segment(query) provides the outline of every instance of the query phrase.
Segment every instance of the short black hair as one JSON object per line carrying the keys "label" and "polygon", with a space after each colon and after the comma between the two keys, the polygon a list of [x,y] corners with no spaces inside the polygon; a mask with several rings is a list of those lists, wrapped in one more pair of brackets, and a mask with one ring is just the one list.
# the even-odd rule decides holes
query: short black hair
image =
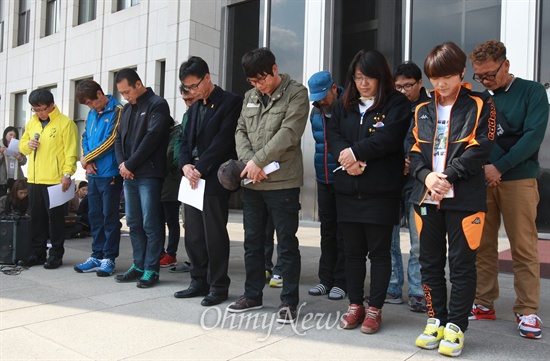
{"label": "short black hair", "polygon": [[32,107],[43,105],[49,106],[54,103],[54,97],[52,93],[47,89],[34,89],[29,95],[28,101]]}
{"label": "short black hair", "polygon": [[180,66],[179,73],[179,78],[181,82],[189,75],[195,76],[199,78],[203,78],[207,74],[209,73],[209,68],[206,62],[202,58],[195,56],[190,56],[187,61],[183,62]]}
{"label": "short black hair", "polygon": [[117,72],[115,79],[115,84],[117,84],[123,81],[123,80],[127,80],[129,86],[134,87],[135,87],[136,82],[138,81],[142,82],[139,76],[135,70],[130,68],[124,68]]}
{"label": "short black hair", "polygon": [[79,82],[76,87],[75,91],[75,95],[76,99],[80,104],[84,104],[88,100],[97,100],[97,92],[98,90],[104,93],[100,85],[96,82],[92,80],[86,79]]}
{"label": "short black hair", "polygon": [[414,79],[418,81],[422,79],[422,72],[420,68],[413,62],[411,61],[407,61],[397,66],[394,73],[393,78],[394,76],[394,81],[397,77],[401,76],[407,78]]}
{"label": "short black hair", "polygon": [[273,66],[277,63],[274,55],[269,49],[264,47],[247,52],[242,58],[242,62],[241,63],[246,77],[251,78],[268,74],[273,76]]}

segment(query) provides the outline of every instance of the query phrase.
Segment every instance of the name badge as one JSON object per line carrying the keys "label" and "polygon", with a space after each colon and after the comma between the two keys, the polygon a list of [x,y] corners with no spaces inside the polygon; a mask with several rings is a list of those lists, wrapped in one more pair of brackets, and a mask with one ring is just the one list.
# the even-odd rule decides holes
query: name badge
{"label": "name badge", "polygon": [[260,107],[260,104],[258,103],[249,103],[251,102],[247,103],[247,107],[256,108]]}

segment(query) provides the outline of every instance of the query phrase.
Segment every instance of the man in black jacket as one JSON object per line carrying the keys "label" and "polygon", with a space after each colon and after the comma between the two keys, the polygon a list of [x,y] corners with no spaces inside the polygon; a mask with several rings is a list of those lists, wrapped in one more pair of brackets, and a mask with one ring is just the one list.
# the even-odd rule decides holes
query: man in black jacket
{"label": "man in black jacket", "polygon": [[200,304],[204,306],[213,306],[227,300],[230,281],[228,276],[229,244],[229,236],[227,231],[229,191],[222,187],[218,180],[217,171],[221,164],[230,159],[236,159],[235,140],[234,136],[243,100],[238,95],[225,91],[212,83],[207,63],[201,58],[192,56],[180,66],[179,76],[184,91],[188,91],[196,95],[198,99],[188,110],[188,122],[184,131],[179,154],[179,164],[192,189],[196,188],[200,179],[206,180],[203,211],[185,204],[184,209],[186,222],[185,235],[185,245],[191,265],[190,273],[192,281],[189,288],[175,293],[175,298],[189,298],[199,296],[206,296]]}
{"label": "man in black jacket", "polygon": [[124,274],[114,276],[117,282],[137,282],[137,287],[142,288],[150,287],[158,283],[160,265],[159,261],[164,243],[164,234],[161,213],[161,192],[166,163],[169,128],[172,122],[166,100],[154,94],[151,88],[146,88],[136,72],[132,69],[122,69],[117,74],[115,81],[119,92],[129,102],[123,107],[115,143],[116,156],[120,173],[124,180],[124,191],[126,206],[126,218],[132,244],[134,263]]}

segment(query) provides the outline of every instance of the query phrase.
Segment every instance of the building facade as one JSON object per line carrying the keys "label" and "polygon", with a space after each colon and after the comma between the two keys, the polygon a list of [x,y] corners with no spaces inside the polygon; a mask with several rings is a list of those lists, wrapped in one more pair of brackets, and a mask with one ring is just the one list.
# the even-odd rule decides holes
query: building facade
{"label": "building facade", "polygon": [[[181,119],[186,108],[179,96],[178,66],[191,55],[202,56],[209,63],[214,83],[242,95],[249,88],[240,66],[240,59],[246,51],[261,46],[269,46],[276,55],[279,70],[306,84],[310,75],[320,70],[330,70],[339,84],[343,80],[349,63],[356,52],[363,48],[375,48],[384,53],[392,67],[408,59],[422,65],[426,54],[433,46],[447,40],[453,40],[469,53],[477,43],[494,38],[506,43],[512,71],[518,77],[539,81],[547,86],[550,81],[550,2],[543,0],[211,0],[0,0],[0,126],[14,125],[22,129],[31,115],[26,96],[35,88],[47,88],[51,90],[61,111],[74,119],[82,130],[88,109],[75,101],[75,86],[81,79],[93,79],[100,83],[106,93],[117,94],[114,79],[117,71],[126,67],[135,68],[146,85],[167,99],[175,120]],[[313,163],[314,142],[308,125],[302,141],[305,169],[305,179],[302,194],[302,219],[313,220],[317,218],[315,181]],[[547,134],[539,156],[541,167],[539,186],[541,198],[538,224],[541,231],[550,231],[550,129]],[[474,73],[468,63],[465,79],[469,81]],[[233,203],[238,208],[238,196]]]}

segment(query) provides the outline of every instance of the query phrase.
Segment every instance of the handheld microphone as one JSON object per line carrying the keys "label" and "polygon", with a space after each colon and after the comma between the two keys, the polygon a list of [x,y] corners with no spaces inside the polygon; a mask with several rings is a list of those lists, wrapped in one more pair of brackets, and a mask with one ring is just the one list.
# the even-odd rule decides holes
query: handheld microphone
{"label": "handheld microphone", "polygon": [[[34,138],[37,142],[39,140],[40,136],[39,132],[34,134]],[[36,154],[37,148],[35,148],[34,151],[34,161],[36,158]]]}

